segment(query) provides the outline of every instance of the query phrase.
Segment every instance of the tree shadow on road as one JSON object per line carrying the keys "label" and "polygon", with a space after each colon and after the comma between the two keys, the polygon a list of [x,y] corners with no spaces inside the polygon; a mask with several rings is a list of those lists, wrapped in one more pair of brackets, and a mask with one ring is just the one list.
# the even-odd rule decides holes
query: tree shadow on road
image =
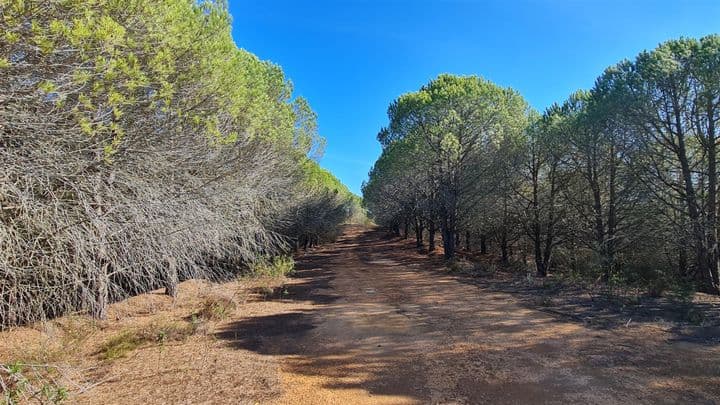
{"label": "tree shadow on road", "polygon": [[[606,402],[645,403],[683,401],[711,403],[720,399],[719,372],[716,347],[701,349],[648,340],[619,333],[623,315],[606,314],[612,321],[594,324],[584,321],[582,317],[598,317],[597,309],[575,308],[577,316],[569,317],[547,311],[522,297],[532,291],[446,272],[443,262],[417,253],[408,241],[382,238],[376,230],[344,239],[336,245],[299,259],[295,285],[288,286],[290,293],[283,300],[313,303],[309,309],[238,320],[217,333],[217,337],[235,348],[267,355],[283,355],[285,372],[319,380],[322,388],[346,391],[363,390],[374,396],[387,396],[393,402],[446,403],[519,403]],[[336,292],[336,281],[343,271],[353,272],[360,277],[352,288],[358,291],[350,301]],[[348,262],[350,252],[354,255],[353,263]]]}

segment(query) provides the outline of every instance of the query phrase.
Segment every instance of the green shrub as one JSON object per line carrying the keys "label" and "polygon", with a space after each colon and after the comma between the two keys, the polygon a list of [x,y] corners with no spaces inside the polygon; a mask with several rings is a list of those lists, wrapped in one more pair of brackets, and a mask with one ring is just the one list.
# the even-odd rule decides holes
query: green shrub
{"label": "green shrub", "polygon": [[470,262],[466,260],[458,258],[456,258],[446,263],[446,266],[449,272],[457,272],[462,273],[467,272],[473,270],[475,266]]}
{"label": "green shrub", "polygon": [[277,257],[268,258],[259,262],[254,264],[251,269],[253,275],[259,276],[280,277],[287,276],[293,272],[295,263],[291,256],[275,256]]}

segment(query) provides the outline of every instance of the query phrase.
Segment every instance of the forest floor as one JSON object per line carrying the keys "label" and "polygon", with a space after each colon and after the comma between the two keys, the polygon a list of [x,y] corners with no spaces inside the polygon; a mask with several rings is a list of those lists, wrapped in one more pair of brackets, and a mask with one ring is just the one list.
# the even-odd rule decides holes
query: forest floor
{"label": "forest floor", "polygon": [[[350,226],[338,242],[298,256],[295,274],[286,280],[242,280],[217,286],[194,281],[183,283],[175,301],[156,292],[112,305],[109,321],[95,322],[79,316],[0,333],[0,364],[20,360],[37,364],[65,364],[51,375],[70,389],[70,403],[120,404],[129,403],[369,404],[590,403],[720,403],[720,326],[711,315],[695,325],[664,316],[664,302],[635,311],[595,304],[593,296],[569,299],[568,290],[523,286],[521,282],[496,276],[476,277],[448,272],[442,261],[417,252],[409,241],[388,238],[380,231]],[[161,333],[162,338],[116,354],[111,344],[139,330]],[[217,320],[197,321],[204,305],[226,302],[217,297],[224,297],[240,304],[235,308],[220,307],[227,316]],[[698,305],[701,311],[718,312],[719,300],[705,297]],[[192,324],[192,332],[184,336],[175,325]],[[527,292],[547,291],[540,301]]]}

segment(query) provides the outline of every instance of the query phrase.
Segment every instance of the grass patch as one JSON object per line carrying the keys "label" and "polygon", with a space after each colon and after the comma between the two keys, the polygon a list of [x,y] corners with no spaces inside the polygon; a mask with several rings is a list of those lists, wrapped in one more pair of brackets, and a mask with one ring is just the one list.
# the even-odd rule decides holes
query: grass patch
{"label": "grass patch", "polygon": [[73,357],[81,352],[87,340],[98,328],[96,322],[84,316],[69,316],[58,320],[44,322],[34,325],[34,329],[42,333],[41,337],[31,344],[24,345],[13,350],[12,357],[22,363],[33,364],[40,364],[65,363],[72,361]]}
{"label": "grass patch", "polygon": [[172,323],[154,323],[142,328],[135,329],[122,332],[106,341],[101,347],[100,351],[101,357],[107,360],[112,360],[125,357],[131,352],[139,348],[154,345],[162,345],[169,342],[174,342],[183,341],[195,333],[197,327],[196,323],[184,322],[174,322]]}
{"label": "grass patch", "polygon": [[7,405],[25,403],[57,404],[65,402],[68,398],[68,390],[60,383],[65,380],[66,366],[58,366],[73,361],[74,356],[81,352],[86,341],[98,328],[96,321],[84,316],[69,316],[57,320],[39,323],[34,326],[43,335],[36,344],[28,344],[17,350],[13,355],[13,362],[0,365],[0,405]]}
{"label": "grass patch", "polygon": [[89,337],[99,329],[97,321],[85,316],[69,316],[55,322],[56,326],[62,331],[61,345],[66,354],[77,354],[82,348]]}

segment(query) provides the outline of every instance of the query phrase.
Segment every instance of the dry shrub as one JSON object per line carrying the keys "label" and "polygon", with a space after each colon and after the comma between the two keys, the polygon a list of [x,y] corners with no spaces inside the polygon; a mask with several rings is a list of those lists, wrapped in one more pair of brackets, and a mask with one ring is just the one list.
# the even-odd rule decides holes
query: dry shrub
{"label": "dry shrub", "polygon": [[[0,214],[0,288],[0,324],[7,325],[38,320],[80,310],[103,317],[107,303],[192,278],[220,279],[256,260],[259,253],[276,251],[283,246],[282,237],[271,230],[282,203],[275,196],[279,190],[292,188],[292,173],[279,151],[256,143],[239,144],[234,150],[216,151],[202,141],[189,141],[174,150],[158,145],[144,148],[152,158],[119,160],[111,167],[102,167],[104,174],[83,174],[83,167],[91,163],[68,158],[58,145],[46,144],[20,150],[0,149],[0,164],[7,168],[5,179],[0,179],[0,189],[5,209]],[[194,154],[203,164],[177,172],[174,162],[184,156],[189,161]],[[57,154],[44,154],[27,160],[16,159],[17,155],[38,150],[50,151],[57,146]],[[215,184],[205,184],[212,173],[228,173],[227,177]],[[228,174],[241,171],[246,175],[232,176]],[[277,173],[288,173],[284,178],[278,178]]]}
{"label": "dry shrub", "polygon": [[226,295],[216,294],[212,294],[204,298],[201,308],[196,315],[200,319],[212,321],[219,321],[224,320],[231,316],[237,310],[237,304],[233,298]]}

